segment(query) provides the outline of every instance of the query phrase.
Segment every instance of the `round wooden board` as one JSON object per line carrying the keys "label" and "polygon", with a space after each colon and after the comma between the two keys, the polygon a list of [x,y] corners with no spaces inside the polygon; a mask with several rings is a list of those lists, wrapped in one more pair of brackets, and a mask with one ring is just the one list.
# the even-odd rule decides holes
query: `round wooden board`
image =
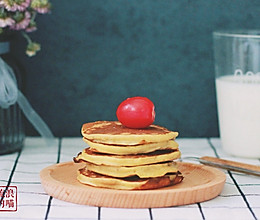
{"label": "round wooden board", "polygon": [[51,196],[58,199],[74,203],[93,206],[123,208],[149,208],[177,206],[196,203],[212,199],[219,195],[223,189],[226,178],[226,175],[221,171],[215,168],[209,167],[204,165],[178,162],[179,169],[182,173],[185,179],[181,183],[173,186],[152,190],[133,190],[133,191],[109,189],[93,187],[79,183],[76,178],[78,169],[85,164],[76,164],[73,162],[66,162],[47,167],[40,172],[40,174],[42,185],[46,192]]}

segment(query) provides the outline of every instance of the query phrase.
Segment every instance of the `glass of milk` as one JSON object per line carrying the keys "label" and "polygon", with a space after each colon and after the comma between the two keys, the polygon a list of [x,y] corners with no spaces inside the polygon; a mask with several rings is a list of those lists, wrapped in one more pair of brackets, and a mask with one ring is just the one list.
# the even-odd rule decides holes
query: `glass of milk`
{"label": "glass of milk", "polygon": [[238,30],[234,31],[217,31],[213,33],[214,52],[215,62],[215,77],[217,100],[220,135],[223,149],[228,153],[235,156],[253,158],[260,158],[260,30]]}

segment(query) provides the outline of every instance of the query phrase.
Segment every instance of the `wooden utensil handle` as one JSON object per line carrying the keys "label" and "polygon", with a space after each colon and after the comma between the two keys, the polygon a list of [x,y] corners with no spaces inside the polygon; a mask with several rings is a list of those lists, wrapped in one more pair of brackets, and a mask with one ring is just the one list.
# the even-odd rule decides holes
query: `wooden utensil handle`
{"label": "wooden utensil handle", "polygon": [[249,174],[258,175],[260,176],[260,166],[253,165],[249,164],[243,163],[227,160],[217,158],[213,157],[205,156],[199,159],[200,162],[206,165],[208,165],[225,169]]}

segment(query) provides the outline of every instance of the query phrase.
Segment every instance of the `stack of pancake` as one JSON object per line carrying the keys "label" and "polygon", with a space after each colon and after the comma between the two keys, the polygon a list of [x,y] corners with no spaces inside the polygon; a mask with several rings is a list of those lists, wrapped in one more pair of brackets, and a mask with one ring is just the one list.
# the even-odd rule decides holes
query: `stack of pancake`
{"label": "stack of pancake", "polygon": [[103,187],[108,188],[129,190],[146,189],[153,189],[173,185],[179,183],[183,180],[183,176],[178,170],[177,166],[174,160],[180,157],[180,152],[177,144],[174,139],[178,136],[178,132],[173,132],[157,125],[152,125],[143,129],[133,129],[123,126],[120,122],[114,121],[98,121],[96,122],[87,123],[82,126],[82,131],[83,139],[89,146],[81,152],[74,158],[74,162],[79,163],[85,163],[86,166],[78,171],[77,179],[82,183],[97,187]]}

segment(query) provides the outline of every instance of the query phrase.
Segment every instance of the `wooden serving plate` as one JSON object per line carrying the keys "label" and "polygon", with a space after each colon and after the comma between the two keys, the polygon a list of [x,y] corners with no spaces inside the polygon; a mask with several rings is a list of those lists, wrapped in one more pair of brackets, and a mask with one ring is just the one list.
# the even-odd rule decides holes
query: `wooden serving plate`
{"label": "wooden serving plate", "polygon": [[47,193],[55,198],[66,201],[79,204],[104,207],[125,208],[149,208],[177,206],[196,203],[212,199],[220,194],[225,184],[226,176],[223,172],[218,169],[199,164],[195,164],[178,162],[179,169],[182,173],[185,179],[181,183],[173,186],[152,190],[134,190],[130,191],[109,189],[93,187],[79,183],[76,178],[78,169],[85,165],[81,164],[76,164],[73,162],[66,162],[64,163],[56,164],[45,168],[40,172],[40,176],[43,187]]}

